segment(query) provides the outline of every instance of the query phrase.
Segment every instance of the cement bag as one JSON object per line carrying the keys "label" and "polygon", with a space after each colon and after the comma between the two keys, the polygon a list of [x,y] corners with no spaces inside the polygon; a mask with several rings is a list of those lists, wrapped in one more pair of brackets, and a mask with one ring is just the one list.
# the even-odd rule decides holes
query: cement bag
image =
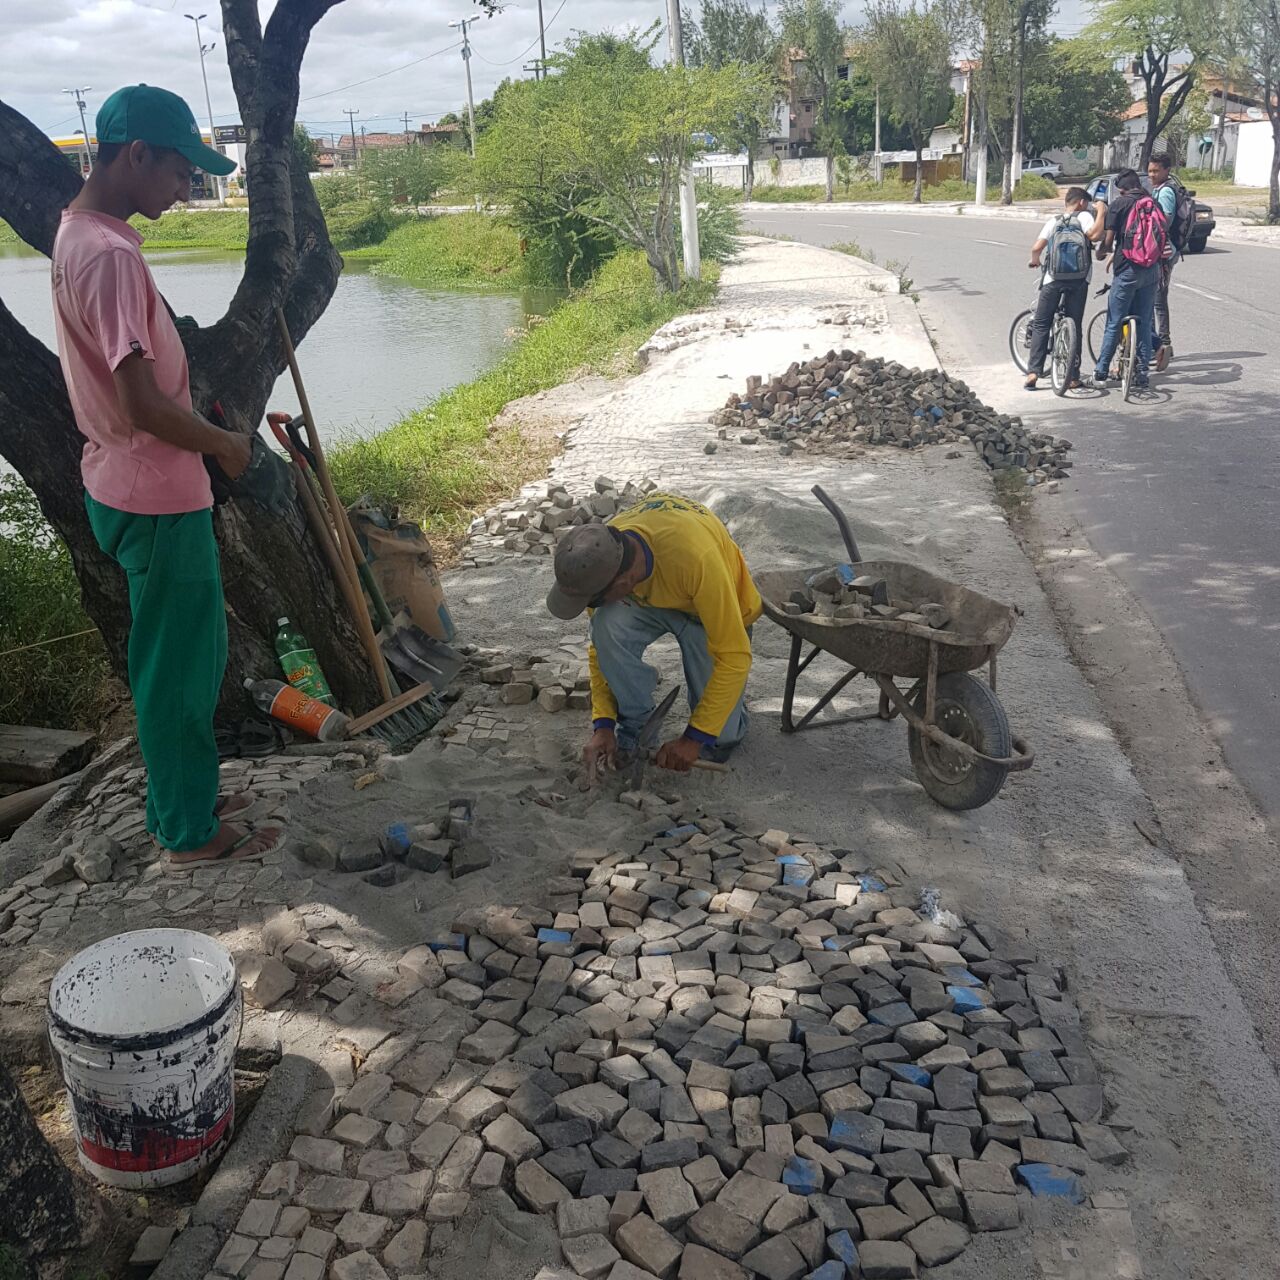
{"label": "cement bag", "polygon": [[388,516],[363,500],[350,509],[351,519],[375,580],[393,617],[403,612],[432,638],[448,643],[455,639],[456,629],[445,600],[443,588],[428,540],[416,524]]}

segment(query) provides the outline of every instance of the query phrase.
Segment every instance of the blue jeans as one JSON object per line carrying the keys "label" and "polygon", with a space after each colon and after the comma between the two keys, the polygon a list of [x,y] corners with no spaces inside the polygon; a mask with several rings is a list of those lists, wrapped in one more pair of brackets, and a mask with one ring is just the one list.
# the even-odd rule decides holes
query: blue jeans
{"label": "blue jeans", "polygon": [[1107,321],[1095,372],[1099,381],[1109,376],[1111,362],[1119,343],[1124,322],[1129,315],[1136,316],[1138,363],[1135,380],[1145,380],[1152,351],[1151,346],[1154,308],[1158,284],[1158,275],[1148,284],[1137,284],[1138,277],[1127,271],[1116,276],[1110,294]]}
{"label": "blue jeans", "polygon": [[[618,705],[617,734],[620,748],[633,748],[648,716],[654,711],[658,672],[642,659],[647,648],[664,634],[674,635],[680,648],[690,710],[696,708],[715,666],[708,649],[705,629],[697,618],[679,611],[645,607],[628,598],[596,609],[591,620],[591,639],[600,669]],[[746,735],[749,718],[743,694],[716,739],[720,746],[737,745]]]}

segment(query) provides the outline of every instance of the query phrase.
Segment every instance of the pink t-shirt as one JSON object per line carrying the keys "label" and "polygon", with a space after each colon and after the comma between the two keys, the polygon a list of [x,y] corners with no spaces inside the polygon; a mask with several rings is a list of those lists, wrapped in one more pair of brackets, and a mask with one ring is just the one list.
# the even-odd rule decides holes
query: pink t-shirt
{"label": "pink t-shirt", "polygon": [[130,513],[160,515],[202,510],[212,505],[211,486],[201,455],[179,448],[133,426],[119,404],[112,372],[133,352],[153,362],[155,380],[161,392],[187,410],[192,410],[186,354],[176,329],[140,251],[141,238],[129,224],[99,212],[64,210],[52,257],[53,304],[59,355],[77,424],[86,439],[81,464],[84,486],[90,495],[104,505]]}

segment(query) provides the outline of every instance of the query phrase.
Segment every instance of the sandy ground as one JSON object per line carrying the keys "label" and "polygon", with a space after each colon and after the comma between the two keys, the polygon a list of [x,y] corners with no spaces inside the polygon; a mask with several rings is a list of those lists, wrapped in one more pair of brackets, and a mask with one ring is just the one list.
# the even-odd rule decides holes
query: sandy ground
{"label": "sandy ground", "polygon": [[[1106,1077],[1109,1102],[1132,1126],[1133,1162],[1108,1178],[1130,1205],[1146,1276],[1271,1277],[1276,1224],[1273,1118],[1280,1090],[1178,862],[1146,842],[1133,823],[1154,813],[1089,685],[1075,666],[1034,573],[994,501],[989,476],[971,456],[948,461],[942,448],[906,455],[884,451],[847,465],[778,456],[774,449],[733,444],[705,457],[706,416],[749,372],[769,373],[805,353],[846,345],[924,366],[933,356],[905,298],[874,296],[864,305],[874,318],[843,337],[820,319],[867,288],[842,269],[847,259],[806,245],[757,243],[727,274],[721,301],[684,345],[653,358],[647,371],[610,395],[575,428],[554,475],[573,487],[604,473],[620,482],[648,477],[708,501],[726,520],[755,568],[818,563],[840,555],[836,529],[807,492],[818,481],[848,510],[866,557],[904,558],[1020,607],[1025,613],[1001,658],[1001,695],[1012,724],[1039,753],[1032,771],[1012,777],[998,801],[973,814],[946,813],[929,802],[911,773],[902,726],[872,722],[781,737],[777,730],[787,637],[765,621],[758,628],[750,694],[756,719],[730,779],[678,783],[734,810],[848,845],[873,843],[919,881],[937,884],[968,913],[1026,932],[1042,949],[1068,966]],[[454,575],[448,584],[451,605],[468,633],[484,643],[522,649],[554,647],[567,633],[542,607],[548,563],[503,559],[495,565]],[[955,1276],[1126,1275],[1113,1244],[1075,1217],[1001,1239],[984,1237],[944,1273]],[[588,728],[562,716],[553,723],[569,750]],[[673,648],[660,657],[668,675],[678,671]],[[1079,1272],[1070,1269],[1068,1241],[1081,1251]],[[543,751],[549,718],[535,712]]]}
{"label": "sandy ground", "polygon": [[[1125,1126],[1131,1162],[1091,1175],[1092,1209],[1032,1204],[1030,1221],[1016,1232],[979,1236],[959,1259],[934,1273],[952,1280],[1106,1280],[1123,1277],[1272,1280],[1277,1239],[1274,1123],[1280,1090],[1179,863],[1139,835],[1133,821],[1156,816],[1089,685],[1074,664],[1033,569],[994,502],[990,477],[970,453],[874,451],[850,463],[778,456],[775,448],[725,442],[709,457],[707,415],[751,373],[768,374],[809,353],[845,346],[927,367],[935,357],[913,306],[884,274],[842,255],[802,245],[755,241],[726,273],[718,306],[661,333],[640,376],[566,401],[573,428],[553,476],[579,489],[604,472],[619,482],[649,477],[710,502],[726,520],[756,569],[843,559],[834,525],[808,494],[818,481],[848,510],[866,557],[902,558],[1018,606],[1025,612],[1000,660],[1001,696],[1013,726],[1038,752],[1033,770],[1012,777],[998,800],[973,814],[949,814],[929,801],[911,772],[902,722],[843,725],[783,738],[777,730],[788,637],[765,620],[756,628],[752,733],[727,777],[650,777],[649,786],[692,803],[862,851],[941,891],[965,915],[1029,937],[1046,957],[1065,965],[1105,1080],[1110,1119]],[[477,833],[496,854],[493,867],[455,882],[418,876],[390,891],[286,861],[278,901],[326,914],[368,966],[391,968],[403,949],[445,930],[460,909],[482,903],[538,903],[568,854],[634,833],[637,814],[617,802],[618,783],[583,795],[569,774],[588,727],[585,716],[500,707],[516,731],[484,754],[431,739],[408,756],[384,761],[373,784],[357,790],[350,772],[322,775],[291,799],[294,833],[372,840],[389,821],[434,818],[453,795],[475,796]],[[449,602],[465,639],[516,654],[583,644],[583,626],[557,623],[543,609],[550,562],[505,556],[448,574]],[[57,947],[0,957],[6,1029],[34,1023],[49,974],[85,937],[69,933]],[[330,1028],[303,1011],[259,1016],[292,1050],[324,1058]],[[4,852],[6,875],[45,854],[62,818],[54,812],[31,822]],[[232,946],[252,947],[262,912],[252,910],[214,931]],[[504,1248],[502,1274],[532,1275],[539,1249]],[[652,651],[668,677],[679,669],[674,646]],[[478,685],[466,691],[454,718],[494,690]],[[473,1274],[457,1250],[444,1264],[446,1274]],[[864,710],[875,706],[870,684],[851,685]],[[802,690],[836,673],[817,663]]]}

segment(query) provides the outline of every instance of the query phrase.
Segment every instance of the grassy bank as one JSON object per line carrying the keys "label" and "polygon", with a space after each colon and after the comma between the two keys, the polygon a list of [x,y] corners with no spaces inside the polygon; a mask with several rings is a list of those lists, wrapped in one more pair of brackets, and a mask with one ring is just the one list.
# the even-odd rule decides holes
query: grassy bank
{"label": "grassy bank", "polygon": [[408,516],[446,534],[458,534],[473,513],[540,473],[553,445],[531,446],[516,428],[491,433],[491,422],[508,403],[586,372],[615,373],[627,370],[639,345],[659,326],[681,313],[709,301],[715,291],[712,280],[690,286],[677,295],[660,295],[641,254],[626,251],[608,262],[588,285],[525,334],[494,368],[471,383],[452,389],[396,425],[369,439],[346,442],[329,451],[330,466],[344,502],[369,492],[379,500],[397,502]]}
{"label": "grassy bank", "polygon": [[353,250],[343,255],[349,259],[374,261],[374,272],[452,288],[462,288],[479,285],[510,289],[527,284],[518,232],[493,216],[480,213],[464,213],[402,220],[380,243]]}
{"label": "grassy bank", "polygon": [[[890,181],[879,185],[872,183],[853,183],[846,187],[837,183],[834,192],[834,203],[910,203],[915,192],[913,184]],[[814,184],[792,187],[756,186],[752,197],[754,201],[769,203],[808,203],[825,201],[825,185]],[[972,202],[976,191],[976,184],[950,179],[923,188],[922,201],[928,203],[949,203]],[[1057,196],[1060,190],[1053,182],[1037,175],[1025,175],[1014,188],[1014,201],[1040,200]],[[988,187],[988,201],[998,202],[1002,190],[998,184]]]}
{"label": "grassy bank", "polygon": [[[131,224],[142,237],[145,249],[210,249],[242,252],[246,248],[248,229],[248,210],[217,211],[211,210],[176,210],[164,214],[158,221],[152,221],[139,216],[131,220]],[[0,245],[20,244],[19,237],[7,223],[0,219]]]}

